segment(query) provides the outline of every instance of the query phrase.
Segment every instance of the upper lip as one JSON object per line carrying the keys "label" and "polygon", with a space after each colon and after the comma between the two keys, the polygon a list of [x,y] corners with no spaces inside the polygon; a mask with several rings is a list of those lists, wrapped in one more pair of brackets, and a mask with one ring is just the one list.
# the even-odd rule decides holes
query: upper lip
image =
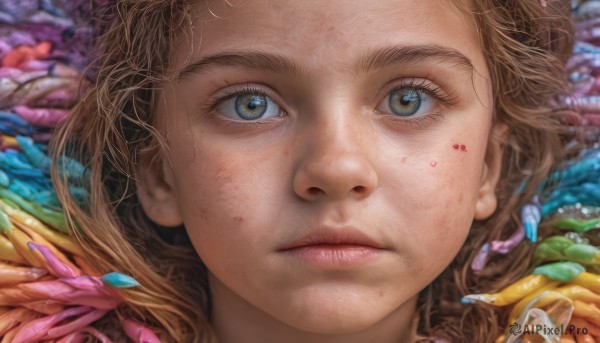
{"label": "upper lip", "polygon": [[282,251],[307,246],[324,244],[333,245],[359,245],[371,247],[379,249],[383,249],[382,245],[361,231],[353,227],[342,227],[338,228],[330,227],[319,227],[319,228],[295,240],[281,248]]}

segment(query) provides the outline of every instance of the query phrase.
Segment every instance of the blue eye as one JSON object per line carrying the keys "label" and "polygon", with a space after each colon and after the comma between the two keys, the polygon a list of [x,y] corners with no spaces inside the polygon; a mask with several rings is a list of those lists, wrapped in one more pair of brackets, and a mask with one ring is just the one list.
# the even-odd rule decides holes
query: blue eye
{"label": "blue eye", "polygon": [[430,110],[434,105],[431,97],[424,91],[418,88],[412,87],[404,87],[394,90],[388,94],[380,106],[379,110],[403,117],[413,117]]}
{"label": "blue eye", "polygon": [[267,96],[259,93],[243,93],[239,94],[234,94],[219,104],[216,108],[221,114],[236,120],[250,121],[279,116],[282,112],[279,106]]}

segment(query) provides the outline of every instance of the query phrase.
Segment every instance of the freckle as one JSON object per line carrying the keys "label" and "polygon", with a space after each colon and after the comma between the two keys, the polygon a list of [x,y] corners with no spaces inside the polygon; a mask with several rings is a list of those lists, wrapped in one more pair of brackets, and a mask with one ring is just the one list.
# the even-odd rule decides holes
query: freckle
{"label": "freckle", "polygon": [[431,167],[436,167],[437,165],[437,161],[431,161],[430,164]]}
{"label": "freckle", "polygon": [[466,151],[466,146],[465,145],[461,145],[460,148],[462,151]]}
{"label": "freckle", "polygon": [[458,144],[454,144],[452,147],[456,150],[460,149],[459,148],[459,145]]}
{"label": "freckle", "polygon": [[401,159],[401,163],[405,163],[405,162],[407,158],[408,157],[404,157]]}
{"label": "freckle", "polygon": [[198,214],[201,220],[205,222],[209,221],[208,220],[208,215],[206,210],[200,209],[198,212]]}

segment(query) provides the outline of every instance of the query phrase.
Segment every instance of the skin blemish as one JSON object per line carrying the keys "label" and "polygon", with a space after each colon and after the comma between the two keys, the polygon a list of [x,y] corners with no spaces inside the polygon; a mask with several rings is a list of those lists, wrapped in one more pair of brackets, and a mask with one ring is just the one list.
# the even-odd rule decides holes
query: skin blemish
{"label": "skin blemish", "polygon": [[437,165],[437,161],[431,161],[430,164],[431,167],[436,167]]}
{"label": "skin blemish", "polygon": [[455,150],[460,150],[466,152],[467,150],[466,145],[453,144],[452,147]]}

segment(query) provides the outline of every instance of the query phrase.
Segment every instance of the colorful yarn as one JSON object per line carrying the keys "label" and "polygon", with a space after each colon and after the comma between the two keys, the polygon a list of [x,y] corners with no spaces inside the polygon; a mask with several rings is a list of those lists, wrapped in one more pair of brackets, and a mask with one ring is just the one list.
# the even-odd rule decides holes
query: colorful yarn
{"label": "colorful yarn", "polygon": [[[112,342],[110,337],[91,327],[95,322],[120,306],[123,301],[116,289],[140,286],[138,282],[130,276],[115,272],[100,276],[69,234],[62,207],[50,180],[51,161],[47,154],[47,143],[54,129],[60,126],[79,97],[79,90],[91,82],[82,72],[94,56],[90,55],[93,29],[90,23],[95,8],[106,5],[106,0],[2,0],[0,4],[0,336],[3,342],[34,342],[43,341],[82,342],[92,337],[106,343]],[[122,331],[135,341],[160,342],[155,334],[140,323],[127,319],[122,322]],[[85,168],[76,161],[65,158],[57,162],[68,178],[80,180],[87,177]],[[85,202],[88,196],[84,189],[72,186],[69,190],[78,201]]]}
{"label": "colorful yarn", "polygon": [[[462,303],[484,302],[494,306],[510,308],[507,331],[496,342],[536,341],[541,338],[546,342],[600,342],[600,248],[592,245],[586,235],[594,235],[600,227],[600,1],[588,1],[574,8],[573,13],[576,29],[574,53],[567,65],[571,87],[571,96],[556,99],[551,105],[566,113],[562,119],[564,124],[580,133],[587,147],[580,155],[560,170],[549,176],[539,189],[538,194],[521,209],[521,220],[526,236],[532,244],[537,242],[531,264],[532,273],[494,294],[471,294],[463,297]],[[508,245],[509,249],[491,249],[491,243],[487,243],[482,248],[472,264],[475,274],[485,269],[485,264],[494,253],[507,254],[516,244]],[[545,237],[538,243],[538,228],[541,223],[566,232],[564,236]],[[535,331],[536,327],[543,327],[545,331]],[[567,143],[565,149],[577,144]]]}
{"label": "colorful yarn", "polygon": [[[80,82],[87,80],[81,71],[89,64],[93,28],[87,23],[94,8],[105,5],[108,0],[2,0],[0,4],[0,274],[0,337],[11,342],[32,342],[61,339],[66,342],[80,342],[91,336],[103,342],[111,342],[110,337],[89,326],[123,303],[115,289],[139,286],[135,279],[117,272],[99,276],[69,235],[62,211],[49,177],[50,164],[46,145],[54,129],[60,126],[79,96]],[[539,224],[546,222],[568,233],[564,236],[545,237],[535,248],[532,274],[496,294],[465,295],[463,302],[483,301],[498,306],[514,306],[509,318],[520,325],[541,324],[554,328],[569,324],[592,328],[600,322],[600,277],[597,273],[600,260],[598,248],[591,245],[579,233],[591,233],[600,226],[600,2],[589,1],[574,8],[578,42],[567,66],[572,87],[571,96],[557,99],[552,105],[569,113],[562,118],[563,123],[580,131],[589,147],[579,158],[549,178],[547,184],[553,186],[550,191],[541,190],[539,196],[521,209],[522,224],[507,241],[487,242],[472,265],[474,270],[482,270],[492,254],[508,254],[526,237],[537,243]],[[123,331],[135,341],[159,342],[157,336],[142,324],[126,318],[122,323]],[[69,178],[83,178],[86,169],[74,160],[60,160]],[[73,187],[70,191],[83,203],[87,196],[84,189]],[[507,342],[515,341],[518,336],[506,337]],[[546,340],[552,341],[556,337],[546,334]],[[591,333],[599,341],[600,334]]]}

